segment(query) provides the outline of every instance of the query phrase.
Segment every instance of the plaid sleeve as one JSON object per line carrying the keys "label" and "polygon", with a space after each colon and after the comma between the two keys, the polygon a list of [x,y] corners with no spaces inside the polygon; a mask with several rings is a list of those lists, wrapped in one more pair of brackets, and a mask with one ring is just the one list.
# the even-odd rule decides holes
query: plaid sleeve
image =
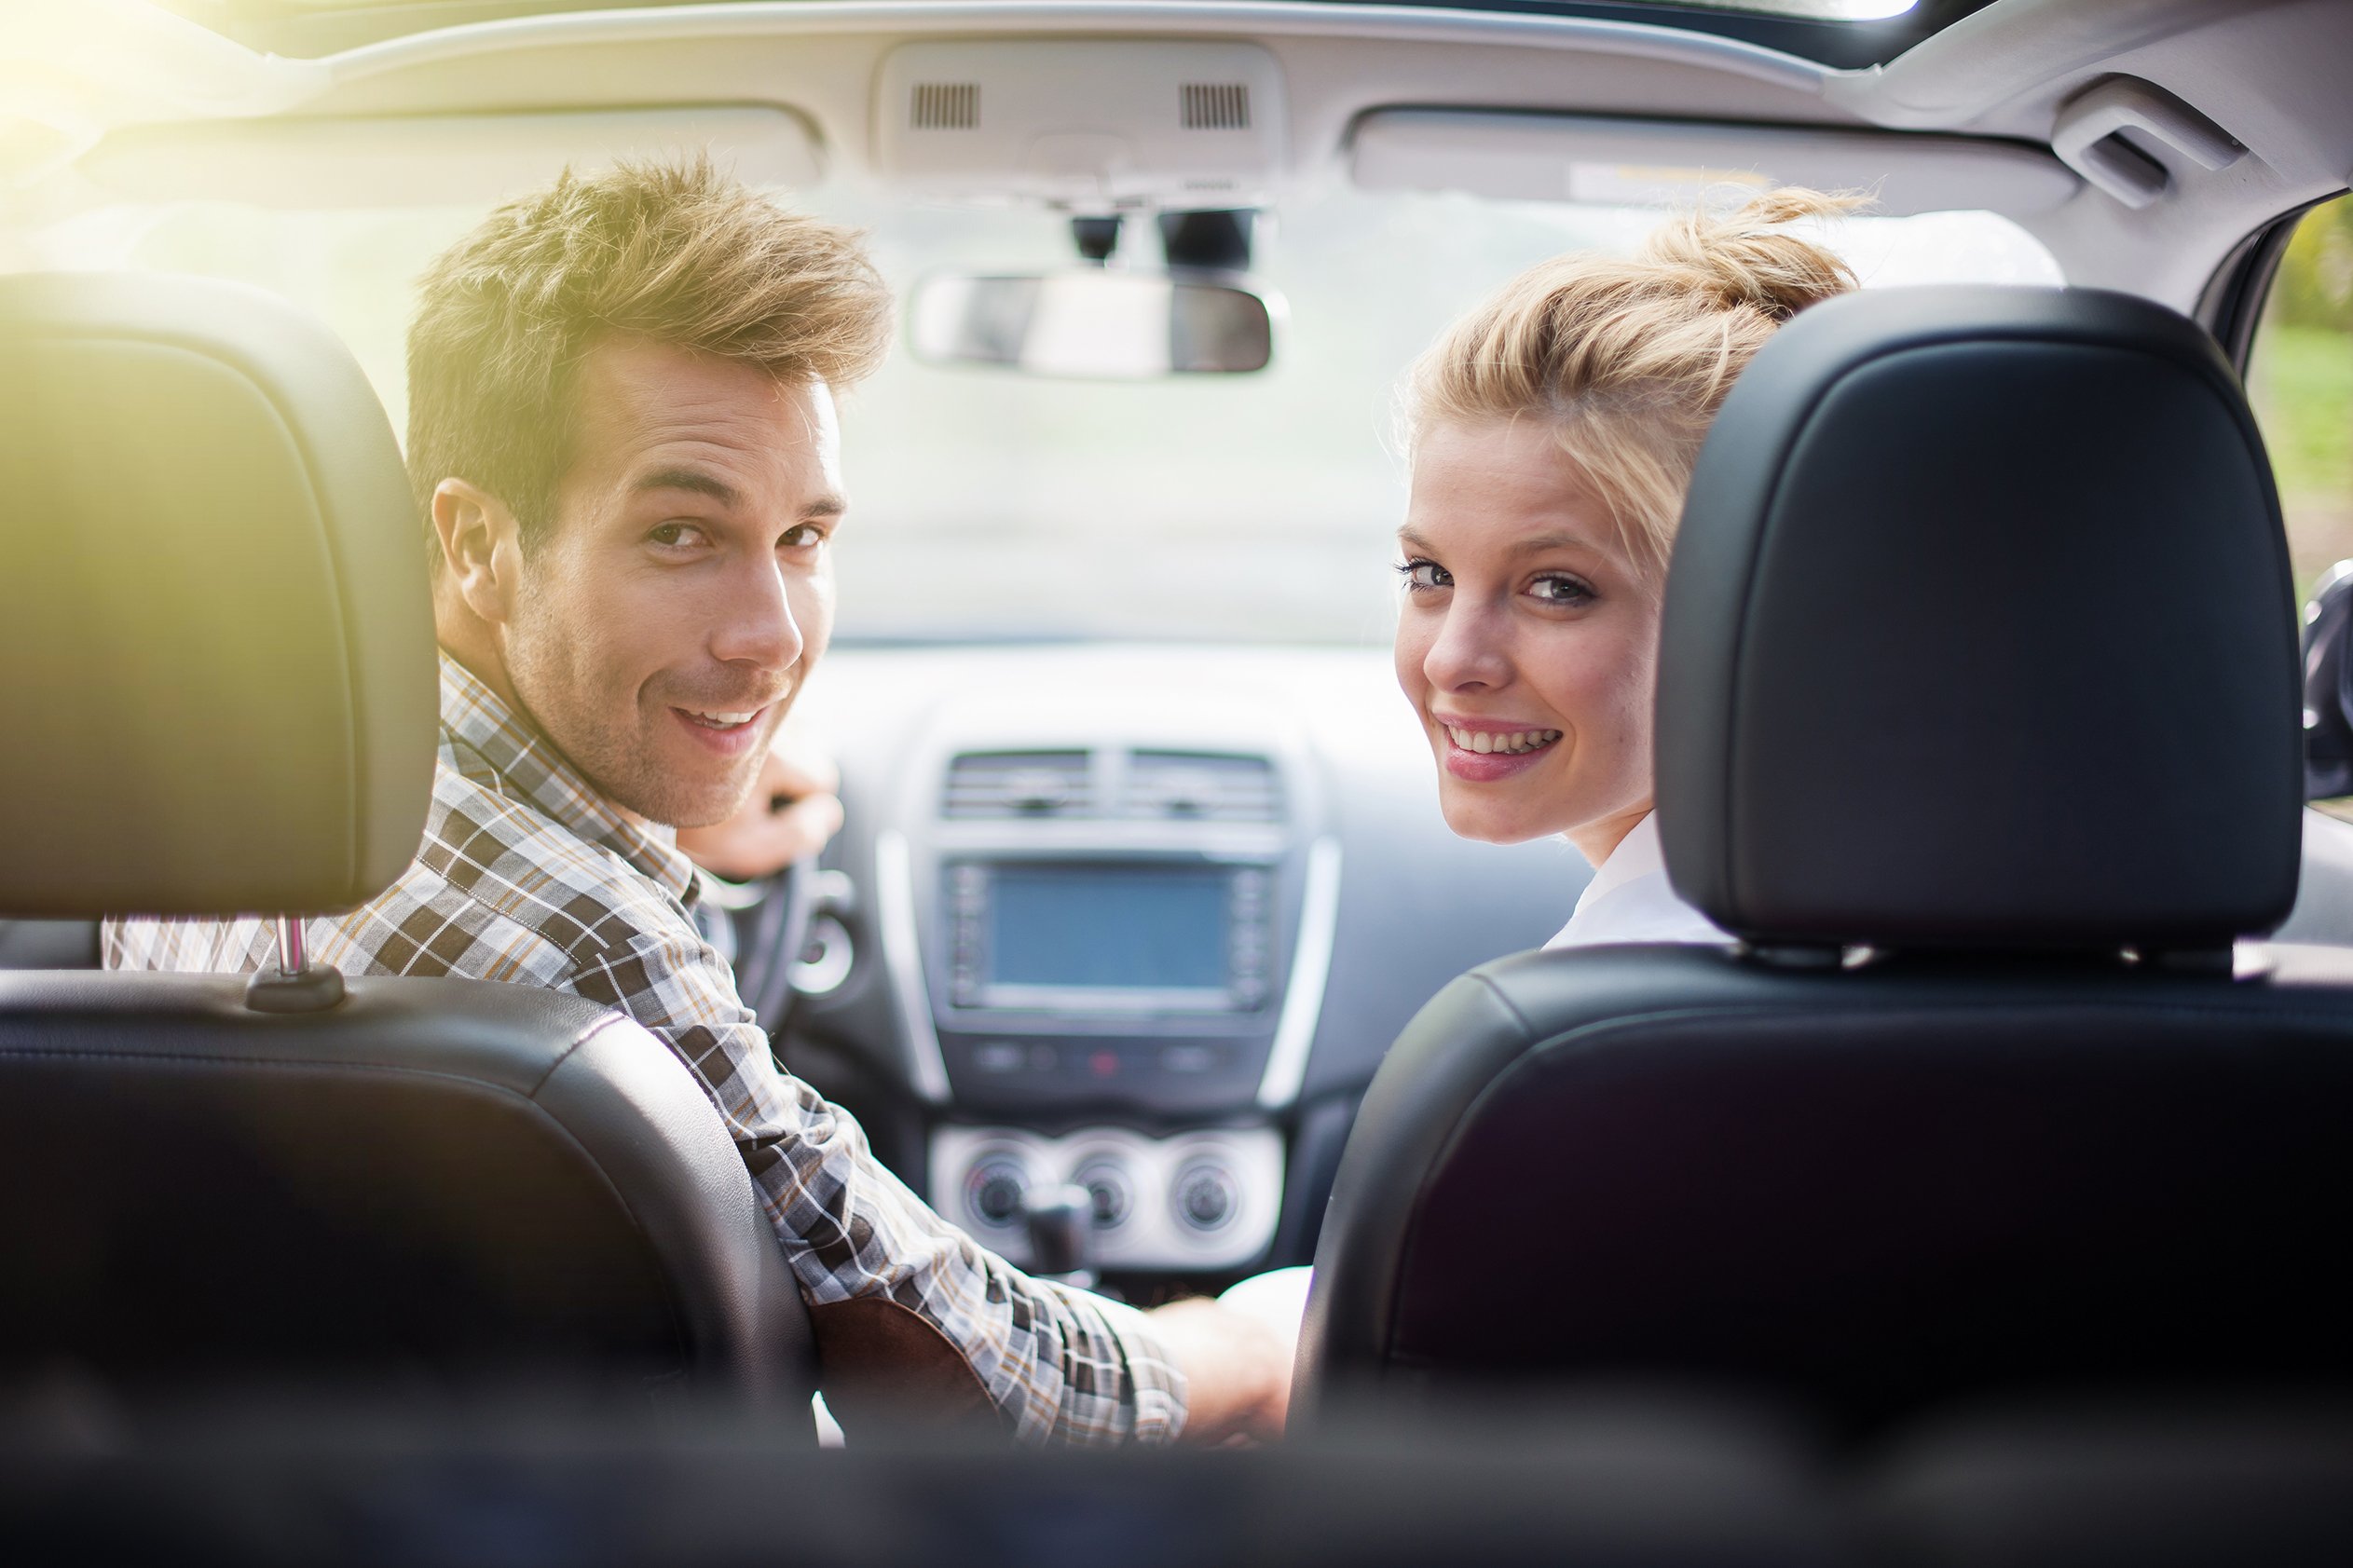
{"label": "plaid sleeve", "polygon": [[1185,1416],[1185,1381],[1140,1314],[1089,1294],[1026,1276],[944,1220],[873,1157],[856,1120],[774,1065],[767,1037],[739,1000],[729,969],[690,930],[636,932],[629,944],[583,956],[564,988],[626,1013],[664,1042],[696,1072],[727,1122],[804,1293],[816,1304],[875,1297],[887,1298],[926,1317],[962,1351],[1012,1429],[1021,1439],[1088,1445],[1172,1440]]}

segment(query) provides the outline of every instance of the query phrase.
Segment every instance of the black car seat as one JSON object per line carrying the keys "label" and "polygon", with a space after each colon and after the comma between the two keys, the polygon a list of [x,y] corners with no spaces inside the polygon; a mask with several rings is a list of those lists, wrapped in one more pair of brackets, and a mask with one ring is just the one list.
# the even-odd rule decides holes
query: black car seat
{"label": "black car seat", "polygon": [[2296,893],[2301,782],[2296,632],[2284,539],[2266,458],[2232,371],[2196,326],[2149,303],[2110,293],[1974,288],[1897,290],[1829,301],[1782,330],[1736,385],[1703,448],[1671,566],[1658,693],[1657,810],[1671,881],[1741,947],[1630,946],[1517,955],[1478,968],[1432,999],[1385,1059],[1352,1132],[1322,1232],[1300,1360],[1302,1416],[1356,1393],[1411,1398],[1539,1378],[1673,1380],[1797,1400],[1840,1431],[1863,1430],[1950,1398],[2123,1389],[2341,1384],[2353,1368],[2353,1287],[2333,1250],[2353,1230],[2353,952],[2233,945],[2281,920]]}
{"label": "black car seat", "polygon": [[[806,1310],[720,1119],[689,1069],[630,1020],[571,997],[493,983],[335,975],[294,956],[291,975],[0,973],[0,1386],[58,1378],[132,1402],[227,1387],[457,1397],[522,1385],[754,1402],[809,1423]],[[0,912],[34,916],[340,912],[386,888],[417,851],[433,769],[437,674],[421,539],[391,431],[360,369],[327,332],[254,290],[170,277],[31,275],[0,280]]]}

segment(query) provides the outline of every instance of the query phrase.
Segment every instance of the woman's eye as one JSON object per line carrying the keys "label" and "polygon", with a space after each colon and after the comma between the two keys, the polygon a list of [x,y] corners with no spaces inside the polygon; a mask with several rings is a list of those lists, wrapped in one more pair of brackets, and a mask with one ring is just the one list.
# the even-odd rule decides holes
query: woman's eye
{"label": "woman's eye", "polygon": [[690,547],[703,542],[703,531],[693,524],[679,522],[669,522],[653,528],[648,536],[650,541],[664,547]]}
{"label": "woman's eye", "polygon": [[1591,603],[1596,596],[1590,585],[1574,577],[1558,574],[1548,574],[1531,581],[1528,592],[1535,598],[1547,605],[1575,607]]}
{"label": "woman's eye", "polygon": [[1452,586],[1453,580],[1450,573],[1434,562],[1417,558],[1398,564],[1395,568],[1401,574],[1409,592],[1425,592]]}

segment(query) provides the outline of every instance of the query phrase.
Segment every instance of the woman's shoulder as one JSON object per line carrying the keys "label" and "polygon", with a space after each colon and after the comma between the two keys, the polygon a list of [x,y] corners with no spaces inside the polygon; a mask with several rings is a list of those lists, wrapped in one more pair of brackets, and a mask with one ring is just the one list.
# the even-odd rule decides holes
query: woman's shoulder
{"label": "woman's shoulder", "polygon": [[1662,868],[1631,878],[1580,907],[1567,923],[1546,946],[1547,949],[1617,943],[1676,942],[1728,944],[1732,938],[1676,893]]}

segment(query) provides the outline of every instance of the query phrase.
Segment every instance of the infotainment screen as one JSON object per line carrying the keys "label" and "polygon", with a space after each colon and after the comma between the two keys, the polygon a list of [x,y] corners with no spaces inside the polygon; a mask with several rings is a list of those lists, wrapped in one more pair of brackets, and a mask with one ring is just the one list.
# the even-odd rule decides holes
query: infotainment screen
{"label": "infotainment screen", "polygon": [[986,976],[992,986],[1159,990],[1228,989],[1232,873],[1216,867],[1001,865],[993,868],[987,905]]}

